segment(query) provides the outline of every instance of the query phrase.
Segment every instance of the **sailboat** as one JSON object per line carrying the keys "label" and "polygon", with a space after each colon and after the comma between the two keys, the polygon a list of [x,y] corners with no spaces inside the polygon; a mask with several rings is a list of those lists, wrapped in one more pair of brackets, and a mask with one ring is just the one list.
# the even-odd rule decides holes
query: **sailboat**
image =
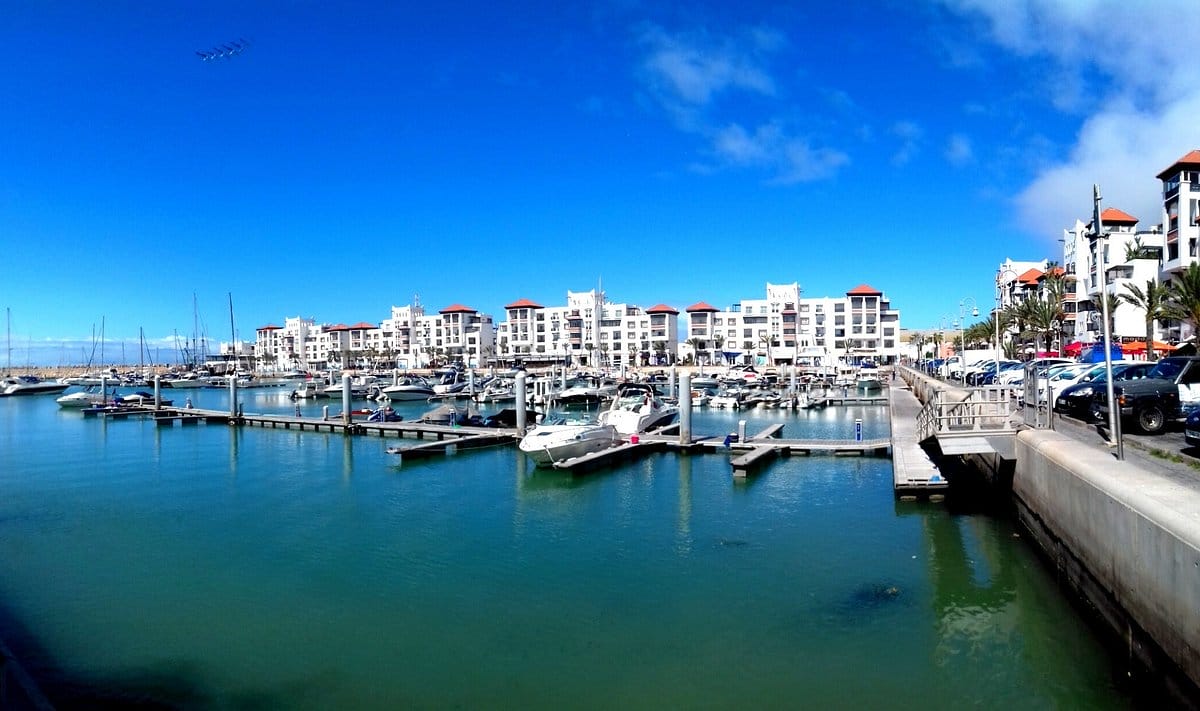
{"label": "sailboat", "polygon": [[11,360],[12,356],[11,335],[11,310],[6,306],[6,322],[7,362],[5,376],[0,382],[0,397],[43,394],[60,394],[68,388],[69,384],[54,380],[45,380],[30,374],[18,376],[12,374]]}

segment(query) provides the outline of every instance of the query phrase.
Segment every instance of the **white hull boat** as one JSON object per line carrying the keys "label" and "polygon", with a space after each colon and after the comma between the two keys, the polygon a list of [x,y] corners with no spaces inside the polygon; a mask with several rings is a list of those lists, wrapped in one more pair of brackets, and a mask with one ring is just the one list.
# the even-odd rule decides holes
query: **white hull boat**
{"label": "white hull boat", "polygon": [[627,383],[619,386],[617,394],[610,408],[599,415],[598,424],[613,426],[620,435],[625,436],[642,433],[672,423],[679,413],[679,408],[662,400],[652,386],[642,383]]}
{"label": "white hull boat", "polygon": [[557,422],[537,425],[522,438],[518,445],[519,449],[534,462],[536,466],[549,467],[557,463],[582,456],[586,454],[610,448],[622,442],[614,426],[594,424],[565,424]]}
{"label": "white hull boat", "polygon": [[46,394],[59,394],[66,390],[71,385],[55,380],[43,380],[34,376],[11,376],[0,380],[0,396],[20,396]]}

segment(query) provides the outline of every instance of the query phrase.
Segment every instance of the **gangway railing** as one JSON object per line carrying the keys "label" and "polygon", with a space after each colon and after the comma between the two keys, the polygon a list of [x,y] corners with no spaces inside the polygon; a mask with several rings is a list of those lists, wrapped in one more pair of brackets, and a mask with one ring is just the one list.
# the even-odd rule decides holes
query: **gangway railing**
{"label": "gangway railing", "polygon": [[1017,427],[1013,420],[1017,407],[1012,397],[1011,388],[1003,386],[985,386],[973,388],[933,390],[917,418],[918,439],[923,441],[933,437],[949,437],[987,434],[991,435],[1014,433]]}

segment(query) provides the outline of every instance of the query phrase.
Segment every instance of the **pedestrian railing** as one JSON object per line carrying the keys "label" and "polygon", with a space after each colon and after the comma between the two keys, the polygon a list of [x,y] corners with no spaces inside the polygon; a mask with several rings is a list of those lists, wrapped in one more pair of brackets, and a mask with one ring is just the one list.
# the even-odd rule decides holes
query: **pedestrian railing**
{"label": "pedestrian railing", "polygon": [[924,406],[918,415],[917,422],[918,438],[923,441],[932,437],[959,436],[1014,433],[1016,429],[1013,417],[1017,409],[1012,397],[1011,388],[1000,386],[985,386],[960,390],[939,389],[930,391]]}

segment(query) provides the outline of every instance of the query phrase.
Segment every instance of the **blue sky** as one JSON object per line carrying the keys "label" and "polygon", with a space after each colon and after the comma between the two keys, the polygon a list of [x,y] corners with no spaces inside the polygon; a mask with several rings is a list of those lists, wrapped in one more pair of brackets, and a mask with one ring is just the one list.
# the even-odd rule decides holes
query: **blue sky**
{"label": "blue sky", "polygon": [[[612,301],[683,308],[701,299],[719,307],[764,294],[764,284],[799,282],[806,296],[839,295],[864,281],[886,292],[908,328],[930,328],[971,296],[986,314],[998,262],[1059,256],[1061,229],[1090,214],[1091,185],[1100,183],[1106,204],[1159,223],[1156,173],[1200,142],[1200,64],[1185,51],[1200,29],[1189,4],[954,0],[939,2],[787,3],[466,3],[18,2],[0,4],[0,238],[5,256],[0,305],[12,308],[13,363],[79,361],[103,319],[108,340],[147,338],[162,349],[192,332],[194,295],[210,338],[229,340],[228,293],[233,296],[239,338],[253,339],[254,328],[298,314],[325,322],[378,322],[415,295],[431,312],[459,302],[502,319],[502,306],[523,296],[550,306],[601,283]],[[204,62],[196,53],[244,39],[249,46],[238,55]]]}

